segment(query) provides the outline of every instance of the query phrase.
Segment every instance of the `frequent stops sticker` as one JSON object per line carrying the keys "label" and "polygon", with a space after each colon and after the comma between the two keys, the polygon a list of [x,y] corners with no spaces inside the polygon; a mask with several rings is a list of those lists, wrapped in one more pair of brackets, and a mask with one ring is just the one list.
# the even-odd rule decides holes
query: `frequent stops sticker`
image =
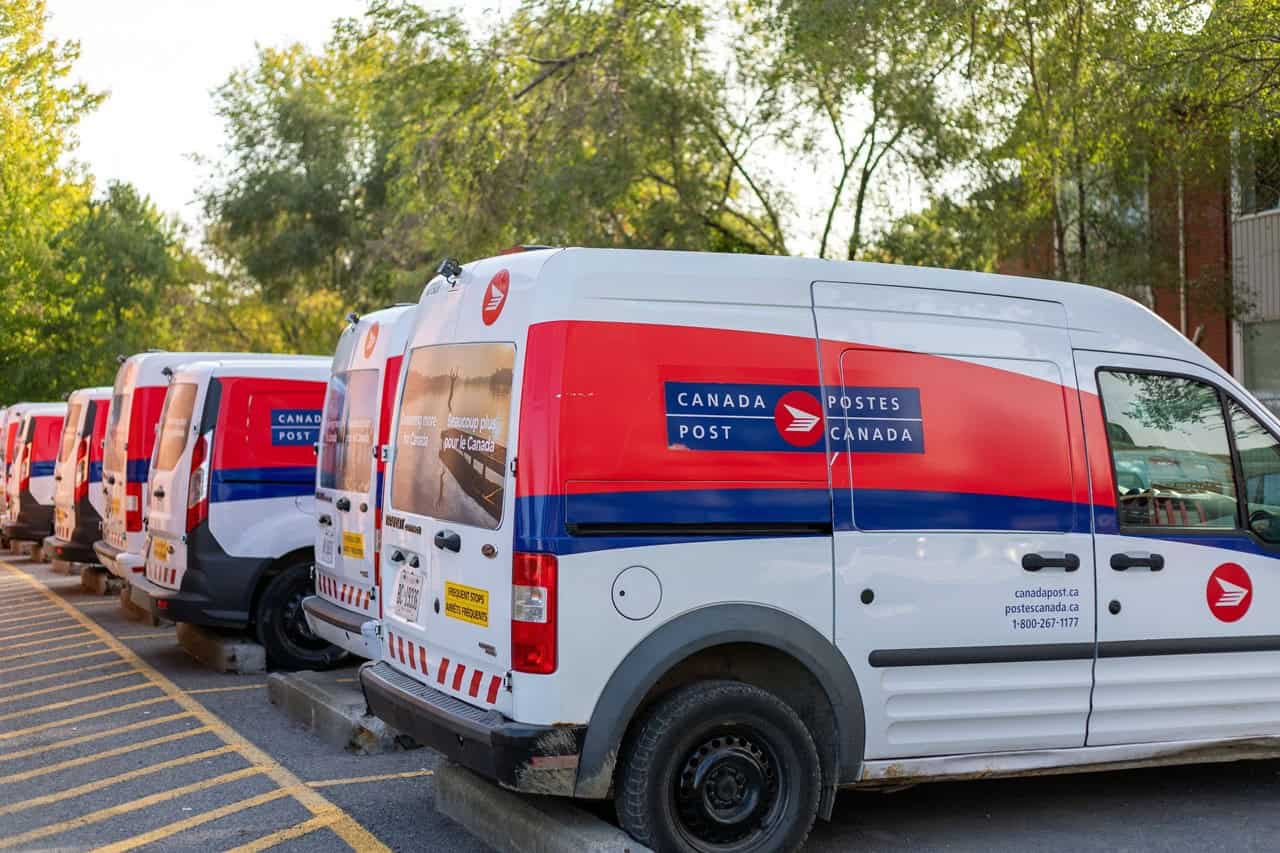
{"label": "frequent stops sticker", "polygon": [[509,274],[507,270],[500,270],[491,280],[485,290],[482,306],[482,320],[485,325],[492,325],[499,317],[507,300],[509,285]]}
{"label": "frequent stops sticker", "polygon": [[1211,613],[1221,622],[1236,622],[1248,612],[1252,599],[1252,585],[1251,578],[1243,567],[1235,563],[1224,563],[1216,568],[1209,577],[1206,588],[1206,601]]}

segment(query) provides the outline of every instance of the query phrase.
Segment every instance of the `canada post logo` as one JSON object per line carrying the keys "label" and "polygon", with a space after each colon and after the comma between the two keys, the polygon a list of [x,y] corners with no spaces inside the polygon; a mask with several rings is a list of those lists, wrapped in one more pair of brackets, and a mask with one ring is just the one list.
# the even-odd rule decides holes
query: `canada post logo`
{"label": "canada post logo", "polygon": [[682,450],[727,451],[825,451],[824,435],[830,442],[832,450],[866,453],[924,453],[923,419],[919,388],[856,387],[824,391],[816,386],[803,387],[755,384],[666,382],[664,387],[665,409],[669,449]]}
{"label": "canada post logo", "polygon": [[312,445],[318,441],[321,427],[321,409],[272,409],[271,414],[272,446],[289,446]]}

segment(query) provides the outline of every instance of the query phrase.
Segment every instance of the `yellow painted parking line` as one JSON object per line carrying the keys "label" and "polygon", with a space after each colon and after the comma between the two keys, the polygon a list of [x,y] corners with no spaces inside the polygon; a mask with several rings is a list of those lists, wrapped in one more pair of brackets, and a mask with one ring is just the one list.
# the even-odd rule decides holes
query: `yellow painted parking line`
{"label": "yellow painted parking line", "polygon": [[15,617],[0,619],[0,628],[18,623],[29,622],[31,617],[36,616],[40,617],[53,616],[61,617],[65,616],[64,612],[59,608],[55,606],[42,606],[42,608],[34,609],[26,615]]}
{"label": "yellow painted parking line", "polygon": [[[45,638],[17,644],[0,646],[4,650],[25,648],[29,647],[56,644],[62,640],[75,638],[78,639],[87,635],[84,630],[73,625],[61,629],[57,629],[65,632],[70,630],[70,633],[64,633],[58,636]],[[5,660],[9,658],[0,658],[0,660]]]}
{"label": "yellow painted parking line", "polygon": [[[70,676],[75,677],[80,676],[85,673],[104,669],[114,666],[126,666],[123,661],[115,660],[86,666],[79,667],[13,681],[6,681],[0,689],[8,689],[49,680],[54,678]],[[18,697],[0,695],[0,702],[8,701]],[[130,674],[137,671],[127,668],[121,670],[120,674]],[[75,682],[71,682],[66,686],[74,686]]]}
{"label": "yellow painted parking line", "polygon": [[150,639],[159,639],[163,638],[176,639],[176,631],[167,631],[169,632],[128,635],[122,636],[117,636],[116,639],[122,641],[126,641]]}
{"label": "yellow painted parking line", "polygon": [[262,773],[259,768],[249,767],[177,788],[133,800],[35,829],[16,835],[0,838],[0,849],[25,845],[32,841],[66,832],[104,821],[193,793]]}
{"label": "yellow painted parking line", "polygon": [[123,773],[60,791],[28,799],[0,807],[0,816],[11,814],[66,800],[102,789],[123,782],[128,781],[234,752],[233,747],[225,746],[183,756],[163,762],[152,764]]}
{"label": "yellow painted parking line", "polygon": [[76,716],[47,723],[12,732],[0,733],[0,741],[9,740],[88,720],[142,707],[153,705],[161,702],[170,701],[169,697],[162,696]]}
{"label": "yellow painted parking line", "polygon": [[200,726],[167,735],[129,744],[112,749],[36,768],[25,772],[0,776],[0,785],[11,784],[93,763],[105,759],[184,739],[198,734],[210,732],[207,727]]}
{"label": "yellow painted parking line", "polygon": [[0,648],[14,648],[14,646],[9,646],[3,644],[7,639],[21,639],[25,640],[62,631],[66,631],[72,628],[78,628],[73,622],[62,626],[46,628],[38,631],[25,631],[21,633],[17,633],[0,638]]}
{"label": "yellow painted parking line", "polygon": [[264,682],[263,683],[222,687],[197,689],[185,691],[190,695],[208,694],[251,690],[264,688],[268,685]]}
{"label": "yellow painted parking line", "polygon": [[156,689],[154,684],[146,682],[100,693],[96,693],[34,708],[0,714],[0,721],[4,721],[34,714],[41,714],[49,711],[60,710],[77,705],[92,702],[127,693],[136,692],[141,690]]}
{"label": "yellow painted parking line", "polygon": [[308,787],[319,788],[384,781],[398,779],[405,779],[432,776],[435,771],[429,770],[413,771],[381,774],[359,777],[341,778],[308,782]]}
{"label": "yellow painted parking line", "polygon": [[316,816],[290,827],[283,829],[244,845],[231,849],[226,853],[258,853],[276,846],[284,842],[303,836],[330,826],[338,820],[340,816],[336,813]]}
{"label": "yellow painted parking line", "polygon": [[[314,816],[338,814],[331,828],[348,846],[362,853],[389,853],[389,849],[360,824],[314,789],[309,788],[294,774],[210,711],[195,698],[185,693],[169,679],[148,664],[131,649],[116,639],[105,629],[78,609],[44,588],[39,581],[0,560],[0,570],[6,570],[26,580],[33,588],[45,590],[49,598],[98,637],[112,651],[135,668],[145,673],[173,702],[211,730],[249,762],[254,770],[265,775],[281,788],[292,791],[291,796]],[[0,847],[26,843],[21,836],[0,840]],[[148,799],[144,798],[127,805],[134,808]],[[46,835],[66,831],[64,827],[51,830]]]}
{"label": "yellow painted parking line", "polygon": [[[121,853],[160,841],[191,828],[246,810],[290,796],[294,793],[287,789],[275,789],[239,802],[225,805],[152,830],[112,844],[97,848],[95,853]],[[337,819],[337,815],[328,816],[331,822]]]}
{"label": "yellow painted parking line", "polygon": [[72,602],[73,606],[82,608],[87,607],[114,605],[118,604],[119,602],[118,598],[113,597],[109,597],[104,599],[81,602]]}
{"label": "yellow painted parking line", "polygon": [[[0,695],[0,704],[27,699],[39,696],[79,687],[83,687],[129,676],[141,677],[141,674],[130,670],[123,670],[116,673],[40,688],[22,693],[11,695]],[[30,709],[22,713],[33,713],[48,710],[48,706],[42,706],[35,709]],[[73,674],[81,675],[83,671],[78,671]],[[98,694],[99,698],[104,694]]]}
{"label": "yellow painted parking line", "polygon": [[[68,748],[92,741],[101,741],[104,736],[104,732],[96,732],[85,735],[10,753],[0,753],[0,762],[16,760],[38,754],[47,753],[53,750]],[[111,728],[108,734],[113,737],[121,734],[191,717],[188,712],[180,712]]]}
{"label": "yellow painted parking line", "polygon": [[[66,651],[98,644],[98,640],[90,639],[82,642],[69,644],[34,652],[29,652],[18,655],[8,656],[0,658],[0,663],[8,663],[15,660],[23,659],[59,651]],[[57,663],[60,659],[54,659],[41,662],[43,663]]]}
{"label": "yellow painted parking line", "polygon": [[109,649],[104,648],[95,651],[53,660],[40,661],[13,667],[0,668],[0,675],[23,670],[47,666],[51,664],[62,663],[101,655],[109,653]]}

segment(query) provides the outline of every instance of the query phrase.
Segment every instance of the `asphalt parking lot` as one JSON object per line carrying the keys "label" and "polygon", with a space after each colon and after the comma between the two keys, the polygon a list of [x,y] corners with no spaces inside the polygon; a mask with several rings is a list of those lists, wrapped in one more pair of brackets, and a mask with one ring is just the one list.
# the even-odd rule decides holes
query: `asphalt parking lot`
{"label": "asphalt parking lot", "polygon": [[[82,593],[79,582],[22,558],[0,558],[0,850],[417,850],[478,851],[485,847],[434,810],[433,774],[439,759],[428,750],[357,756],[331,747],[294,725],[266,699],[266,677],[217,674],[204,669],[177,646],[172,626],[157,628],[126,620],[116,598]],[[1205,850],[1260,851],[1280,848],[1280,813],[1272,806],[1280,791],[1280,760],[1041,778],[925,785],[894,793],[842,792],[833,821],[815,826],[808,851]]]}

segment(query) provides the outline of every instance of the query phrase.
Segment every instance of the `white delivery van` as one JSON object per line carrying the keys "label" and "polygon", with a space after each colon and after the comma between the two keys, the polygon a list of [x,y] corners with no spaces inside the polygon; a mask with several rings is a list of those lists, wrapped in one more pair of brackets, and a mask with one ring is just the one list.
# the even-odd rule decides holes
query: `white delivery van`
{"label": "white delivery van", "polygon": [[778,257],[568,249],[479,260],[425,288],[399,387],[382,541],[383,658],[359,674],[372,711],[403,731],[511,789],[615,800],[622,825],[643,843],[661,850],[795,850],[841,787],[1263,756],[1280,753],[1280,638],[1269,603],[1280,589],[1280,421],[1185,338],[1136,302],[1087,286],[964,272]]}
{"label": "white delivery van", "polygon": [[38,547],[53,529],[54,470],[67,403],[37,403],[23,407],[15,438],[14,453],[15,461],[6,484],[8,514],[2,530],[8,540],[29,541],[38,545],[32,559],[39,561],[44,558]]}
{"label": "white delivery van", "polygon": [[172,370],[184,363],[204,359],[266,359],[288,357],[249,353],[179,352],[148,351],[130,356],[122,361],[115,378],[105,440],[102,486],[106,502],[101,538],[93,545],[99,561],[111,572],[128,582],[143,571],[143,531],[147,502],[146,487],[150,462],[156,439],[156,428]]}
{"label": "white delivery van", "polygon": [[144,575],[132,577],[130,593],[133,604],[170,620],[221,628],[253,628],[274,666],[297,669],[327,666],[341,657],[341,651],[310,631],[300,605],[313,590],[315,449],[330,366],[328,358],[296,356],[265,361],[231,360],[194,362],[175,368],[165,401],[150,469]]}
{"label": "white delivery van", "polygon": [[103,442],[112,387],[94,387],[74,390],[67,399],[68,410],[63,425],[54,472],[54,532],[43,541],[43,553],[49,559],[80,563],[97,563],[93,545],[98,540],[105,498],[101,488]]}
{"label": "white delivery van", "polygon": [[376,587],[381,564],[377,548],[382,519],[382,497],[385,467],[380,449],[388,444],[392,406],[406,340],[412,330],[417,305],[402,305],[374,312],[353,321],[339,338],[325,400],[316,471],[315,594],[302,602],[310,630],[340,647],[363,658],[378,658],[379,648],[374,630],[381,611],[382,601]]}
{"label": "white delivery van", "polygon": [[7,479],[10,465],[13,460],[15,443],[22,412],[27,403],[18,403],[9,406],[0,411],[0,544],[7,548],[9,543],[2,533],[3,524],[7,521]]}

